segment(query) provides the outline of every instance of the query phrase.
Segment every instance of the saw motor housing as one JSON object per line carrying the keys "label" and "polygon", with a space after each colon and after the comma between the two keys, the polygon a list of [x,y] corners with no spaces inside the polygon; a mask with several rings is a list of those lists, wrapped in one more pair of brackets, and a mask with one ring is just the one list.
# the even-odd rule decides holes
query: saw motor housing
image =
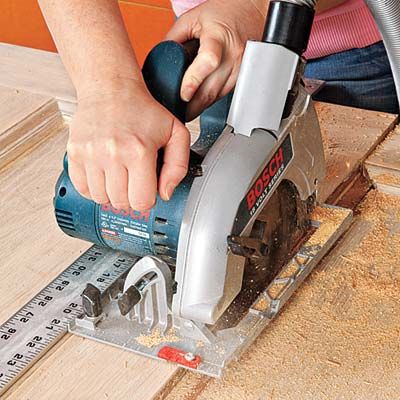
{"label": "saw motor housing", "polygon": [[[271,2],[269,19],[274,24],[267,24],[263,42],[248,42],[225,129],[210,141],[201,136],[197,143],[208,143],[209,148],[204,157],[192,152],[188,175],[176,190],[170,202],[163,202],[159,197],[154,208],[146,213],[131,210],[127,212],[96,204],[82,197],[74,188],[68,176],[68,160],[64,159],[64,170],[57,183],[54,202],[57,221],[61,229],[68,235],[142,257],[151,256],[128,275],[121,302],[122,306],[127,303],[127,317],[152,328],[159,325],[163,331],[172,325],[184,336],[201,340],[212,340],[211,326],[216,323],[241,291],[246,260],[235,240],[242,237],[250,237],[255,222],[281,184],[289,181],[302,202],[315,201],[318,183],[325,175],[325,163],[319,123],[309,94],[302,80],[304,61],[301,56],[310,31],[304,29],[304,20],[312,22],[313,10],[286,2],[281,11],[282,2]],[[183,121],[185,106],[179,98],[180,83],[191,58],[184,46],[171,42],[163,42],[151,52],[144,66],[144,77],[153,96]],[[290,15],[295,18],[291,26],[300,31],[295,42],[273,32],[280,32],[278,15]],[[129,302],[134,297],[138,299],[129,308]]]}

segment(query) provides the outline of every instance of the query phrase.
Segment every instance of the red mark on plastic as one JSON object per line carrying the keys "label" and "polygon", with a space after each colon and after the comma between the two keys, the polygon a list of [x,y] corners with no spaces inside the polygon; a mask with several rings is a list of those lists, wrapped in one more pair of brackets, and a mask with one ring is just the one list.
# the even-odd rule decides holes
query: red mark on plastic
{"label": "red mark on plastic", "polygon": [[168,346],[164,346],[166,347],[161,348],[158,353],[158,357],[166,360],[172,362],[179,364],[192,369],[197,369],[201,362],[201,358],[198,356],[176,348]]}

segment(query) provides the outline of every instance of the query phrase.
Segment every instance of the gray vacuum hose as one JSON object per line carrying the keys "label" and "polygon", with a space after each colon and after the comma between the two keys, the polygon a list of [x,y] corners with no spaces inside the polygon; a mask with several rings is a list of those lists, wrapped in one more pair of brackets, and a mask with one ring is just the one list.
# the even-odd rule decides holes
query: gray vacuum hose
{"label": "gray vacuum hose", "polygon": [[[397,95],[400,105],[400,0],[365,0],[376,22],[382,36],[389,59],[396,87]],[[318,0],[285,0],[288,2],[310,7],[314,9]]]}
{"label": "gray vacuum hose", "polygon": [[400,0],[365,0],[370,10],[374,17],[384,41],[385,47],[389,58],[396,87],[397,95],[400,105]]}

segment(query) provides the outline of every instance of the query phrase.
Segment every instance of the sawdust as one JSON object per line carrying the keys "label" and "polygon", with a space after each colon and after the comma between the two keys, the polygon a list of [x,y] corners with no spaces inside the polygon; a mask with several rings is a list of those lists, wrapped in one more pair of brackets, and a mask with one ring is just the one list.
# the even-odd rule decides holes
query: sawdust
{"label": "sawdust", "polygon": [[257,311],[264,312],[267,310],[270,305],[270,301],[266,298],[263,298],[259,300],[252,308]]}
{"label": "sawdust", "polygon": [[376,183],[391,186],[400,186],[400,175],[398,171],[396,174],[384,173],[373,176],[373,181]]}
{"label": "sawdust", "polygon": [[159,329],[155,329],[149,333],[145,335],[143,334],[134,339],[141,345],[149,348],[157,346],[164,343],[172,343],[177,342],[182,339],[178,337],[173,329],[169,330],[165,335]]}
{"label": "sawdust", "polygon": [[361,207],[352,227],[340,243],[304,283],[282,313],[260,336],[239,361],[229,366],[222,380],[202,378],[189,373],[170,394],[166,400],[280,400],[343,399],[347,400],[382,399],[399,400],[400,381],[400,198],[371,191]]}
{"label": "sawdust", "polygon": [[299,266],[295,263],[294,262],[290,262],[287,266],[283,268],[281,272],[279,273],[278,278],[282,279],[294,277],[299,270]]}
{"label": "sawdust", "polygon": [[285,288],[287,284],[286,282],[284,283],[274,283],[269,287],[267,292],[268,294],[273,300],[278,298]]}
{"label": "sawdust", "polygon": [[305,245],[306,246],[316,246],[321,245],[326,242],[331,235],[335,232],[338,226],[349,214],[349,210],[336,208],[317,207],[314,211],[311,217],[312,220],[317,221],[321,223],[315,233],[313,234]]}

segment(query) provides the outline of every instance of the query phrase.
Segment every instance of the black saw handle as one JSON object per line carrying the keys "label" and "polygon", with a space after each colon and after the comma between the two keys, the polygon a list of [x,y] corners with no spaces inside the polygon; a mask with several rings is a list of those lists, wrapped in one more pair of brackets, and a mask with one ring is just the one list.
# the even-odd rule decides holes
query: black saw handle
{"label": "black saw handle", "polygon": [[180,94],[181,86],[184,75],[186,71],[197,55],[199,48],[199,40],[191,40],[183,45],[172,41],[166,41],[159,44],[151,51],[147,57],[142,70],[143,76],[148,89],[154,98],[171,112],[182,122],[186,122],[186,111],[187,103],[182,100]]}

